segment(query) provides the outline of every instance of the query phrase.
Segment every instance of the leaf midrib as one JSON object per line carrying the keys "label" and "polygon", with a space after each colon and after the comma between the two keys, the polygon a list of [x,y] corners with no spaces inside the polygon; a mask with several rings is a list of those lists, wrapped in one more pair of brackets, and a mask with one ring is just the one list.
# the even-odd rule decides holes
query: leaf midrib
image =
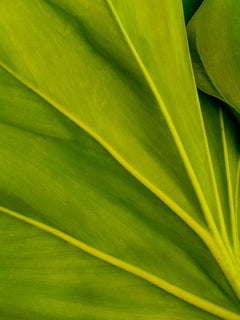
{"label": "leaf midrib", "polygon": [[126,272],[146,281],[151,284],[186,302],[200,309],[217,316],[222,319],[235,320],[240,320],[240,315],[219,306],[215,304],[193,294],[172,284],[167,281],[131,264],[117,258],[93,247],[55,228],[33,219],[26,216],[17,212],[13,211],[1,206],[0,208],[0,212],[16,219],[24,222],[35,227],[40,230],[52,235],[64,241],[90,255]]}
{"label": "leaf midrib", "polygon": [[[81,121],[68,112],[60,105],[44,94],[38,89],[26,81],[18,75],[6,65],[0,61],[0,66],[13,77],[17,80],[23,85],[29,89],[35,94],[42,98],[46,102],[61,114],[76,125],[85,132],[104,148],[119,164],[148,190],[161,201],[166,205],[201,238],[208,248],[214,247],[211,236],[207,230],[200,225],[197,221],[193,219],[189,213],[188,213],[169,197],[161,190],[149,181],[144,177],[127,162],[121,155],[93,130],[86,125]],[[218,252],[218,247],[212,250],[214,251]]]}
{"label": "leaf midrib", "polygon": [[[210,173],[211,183],[212,181],[213,192],[215,197],[218,216],[222,233],[221,235],[216,225],[210,209],[199,181],[180,137],[174,123],[160,94],[150,74],[144,64],[125,28],[111,0],[105,0],[124,38],[151,90],[164,117],[179,153],[185,168],[201,207],[209,229],[212,235],[225,258],[230,261],[230,264],[235,262],[235,258],[230,246],[226,233],[224,221],[223,210],[222,208],[213,165],[207,136],[202,113],[199,101],[196,95],[196,104],[198,108],[203,137],[204,139],[205,147]],[[216,259],[217,260],[225,275],[229,280],[235,291],[239,291],[235,287],[234,280],[224,264],[224,259],[220,260]],[[193,71],[192,69],[192,78],[194,83]],[[186,36],[186,42],[187,40],[187,34]],[[190,52],[189,57],[190,59]]]}
{"label": "leaf midrib", "polygon": [[46,102],[68,119],[78,126],[78,127],[84,131],[103,147],[120,165],[138,181],[148,190],[161,201],[167,206],[187,225],[196,233],[210,251],[220,267],[221,267],[227,279],[232,283],[231,280],[232,277],[226,264],[225,267],[225,258],[227,258],[225,252],[221,250],[215,242],[212,237],[208,230],[202,227],[197,221],[193,219],[189,213],[188,213],[170,198],[161,190],[154,185],[146,179],[137,171],[123,158],[109,145],[99,136],[95,132],[73,116],[69,113],[67,113],[65,109],[50,98],[46,96],[39,90],[28,83],[13,71],[0,61],[0,66],[12,76],[22,84],[40,97]]}
{"label": "leaf midrib", "polygon": [[239,258],[239,237],[238,228],[237,213],[235,210],[234,197],[232,185],[231,171],[230,168],[229,155],[227,141],[226,132],[223,114],[223,110],[219,107],[219,119],[221,130],[222,145],[223,147],[223,153],[225,168],[227,184],[228,195],[228,199],[230,211],[230,219],[232,234],[232,239],[234,251],[236,257]]}
{"label": "leaf midrib", "polygon": [[[0,66],[13,77],[30,90],[35,94],[42,98],[46,102],[61,114],[72,122],[84,131],[104,148],[121,166],[154,195],[164,203],[187,225],[195,232],[207,247],[213,255],[216,260],[218,264],[222,269],[227,279],[231,278],[231,274],[229,275],[228,268],[224,265],[225,261],[223,258],[223,253],[225,258],[227,258],[226,255],[225,250],[220,248],[214,241],[209,231],[202,227],[197,221],[193,219],[189,213],[188,213],[175,202],[164,193],[164,192],[154,185],[144,177],[136,170],[103,139],[90,128],[82,122],[69,113],[60,105],[44,94],[38,89],[31,84],[27,82],[2,62],[0,60]],[[230,284],[232,283],[230,280]]]}
{"label": "leaf midrib", "polygon": [[[59,112],[74,123],[79,127],[86,132],[93,138],[113,156],[121,165],[126,170],[136,179],[142,184],[163,202],[176,214],[199,236],[209,249],[224,272],[227,278],[231,279],[227,268],[226,268],[224,259],[222,257],[222,253],[226,259],[229,254],[223,242],[216,226],[199,182],[180,138],[174,124],[160,95],[151,77],[140,58],[136,50],[121,24],[112,4],[111,0],[105,0],[112,12],[121,30],[130,49],[150,87],[164,116],[179,152],[200,203],[207,222],[212,234],[191,217],[192,216],[182,208],[167,195],[143,176],[128,163],[118,152],[93,130],[67,111],[61,106],[32,85],[28,83],[3,63],[0,63],[3,68],[10,74],[28,88],[38,95]],[[214,236],[217,241],[215,244],[212,235]],[[214,177],[214,173],[212,172],[212,178]]]}
{"label": "leaf midrib", "polygon": [[151,90],[164,117],[182,160],[187,172],[196,194],[198,198],[204,214],[207,223],[210,229],[214,235],[219,234],[217,229],[206,200],[203,192],[201,188],[198,180],[191,164],[191,162],[183,145],[180,137],[175,126],[173,121],[161,96],[152,78],[144,64],[135,47],[128,35],[128,34],[122,23],[120,18],[111,0],[105,0],[128,46],[139,67]]}

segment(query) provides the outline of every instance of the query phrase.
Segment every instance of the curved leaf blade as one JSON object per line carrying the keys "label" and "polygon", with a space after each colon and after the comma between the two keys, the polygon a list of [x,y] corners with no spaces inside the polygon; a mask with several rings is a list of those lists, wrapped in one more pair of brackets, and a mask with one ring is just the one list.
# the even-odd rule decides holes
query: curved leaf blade
{"label": "curved leaf blade", "polygon": [[193,63],[197,80],[198,88],[219,98],[229,104],[235,111],[238,116],[240,112],[238,82],[239,84],[239,50],[240,46],[239,27],[239,7],[237,1],[220,1],[206,0],[192,19],[188,26],[189,38],[193,53]]}
{"label": "curved leaf blade", "polygon": [[[226,212],[221,209],[232,206],[234,193],[238,193],[232,182],[238,178],[234,165],[226,164],[233,153],[238,160],[239,150],[234,141],[234,132],[222,135],[225,167],[234,167],[232,171],[212,167],[217,162],[211,150],[213,143],[209,137],[213,131],[211,127],[206,131],[192,75],[180,3],[167,1],[157,5],[154,18],[150,14],[150,3],[144,5],[146,10],[140,11],[140,2],[131,1],[127,3],[98,1],[94,2],[38,1],[26,5],[20,1],[13,4],[0,3],[2,9],[1,62],[1,137],[2,173],[0,183],[2,214],[19,213],[10,215],[27,222],[36,222],[56,235],[63,234],[106,257],[112,257],[124,265],[132,266],[142,274],[152,274],[161,289],[160,303],[167,309],[160,314],[159,307],[151,312],[146,304],[144,310],[157,319],[163,315],[170,319],[175,315],[167,306],[174,301],[183,307],[182,314],[190,317],[194,311],[192,305],[205,311],[199,311],[199,318],[213,319],[212,313],[219,318],[239,319],[239,302],[231,286],[238,292],[236,253],[235,229]],[[119,319],[119,299],[117,304],[104,310],[111,313],[110,318]],[[26,290],[23,300],[23,309],[17,304],[19,315],[28,307],[30,291]],[[3,301],[18,289],[4,284],[3,290],[7,293]],[[85,312],[76,305],[74,317],[86,317]],[[43,41],[47,29],[51,30],[44,46],[38,47],[38,43]],[[54,299],[60,300],[59,295],[63,287],[60,282],[60,289],[54,290]],[[16,261],[25,268],[31,266],[31,262],[22,263],[17,255]],[[18,233],[23,238],[27,227],[22,224]],[[162,64],[169,56],[169,48],[173,48],[170,63]],[[40,317],[44,311],[34,308],[31,312]],[[159,60],[159,41],[164,43]],[[155,37],[151,31],[154,24],[158,28]],[[206,116],[214,122],[216,118],[214,113]],[[52,312],[48,307],[44,316],[52,316]],[[175,97],[171,95],[172,85],[176,86]],[[6,317],[11,318],[11,311],[4,310]],[[131,314],[140,308],[134,304]],[[98,292],[94,304],[101,300]],[[228,197],[221,197],[228,188]],[[39,274],[32,283],[39,283]],[[50,266],[50,275],[54,274],[54,268]],[[98,262],[91,260],[94,269]],[[96,21],[92,22],[88,17],[96,17]],[[6,275],[11,265],[7,262]],[[42,255],[36,259],[42,264]],[[168,42],[164,30],[169,32]],[[118,282],[118,274],[112,277]],[[8,228],[14,230],[9,221]],[[165,19],[159,20],[159,13]],[[16,272],[13,277],[19,280]],[[92,270],[88,276],[92,279]],[[96,316],[102,318],[102,312]]]}

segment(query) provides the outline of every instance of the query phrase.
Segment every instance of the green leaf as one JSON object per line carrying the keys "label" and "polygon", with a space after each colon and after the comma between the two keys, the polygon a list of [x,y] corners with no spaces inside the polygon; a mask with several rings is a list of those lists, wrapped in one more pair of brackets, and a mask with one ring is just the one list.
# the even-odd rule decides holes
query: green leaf
{"label": "green leaf", "polygon": [[240,22],[240,8],[238,2],[233,0],[205,0],[203,4],[199,9],[188,25],[188,31],[195,73],[198,87],[205,92],[219,98],[229,104],[235,111],[239,118],[240,108],[240,95],[239,91],[240,71],[240,36],[239,32]]}
{"label": "green leaf", "polygon": [[200,106],[191,67],[181,1],[100,0],[90,1],[43,0],[0,2],[0,106],[0,151],[0,238],[0,310],[2,319],[141,319],[145,320],[164,319],[221,319],[240,320],[239,237],[239,146],[237,142],[237,127],[230,115],[206,96],[202,96]]}

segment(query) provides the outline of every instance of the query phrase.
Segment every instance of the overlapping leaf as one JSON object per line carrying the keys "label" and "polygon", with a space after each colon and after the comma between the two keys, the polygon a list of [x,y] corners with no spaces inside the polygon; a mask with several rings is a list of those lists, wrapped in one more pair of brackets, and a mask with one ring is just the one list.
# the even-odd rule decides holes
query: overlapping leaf
{"label": "overlapping leaf", "polygon": [[205,0],[203,4],[192,19],[188,26],[188,31],[192,54],[193,61],[198,87],[202,90],[219,98],[229,104],[235,111],[239,118],[240,108],[240,95],[239,91],[240,71],[240,35],[239,31],[240,23],[240,11],[239,2],[232,0],[228,1],[222,0]]}

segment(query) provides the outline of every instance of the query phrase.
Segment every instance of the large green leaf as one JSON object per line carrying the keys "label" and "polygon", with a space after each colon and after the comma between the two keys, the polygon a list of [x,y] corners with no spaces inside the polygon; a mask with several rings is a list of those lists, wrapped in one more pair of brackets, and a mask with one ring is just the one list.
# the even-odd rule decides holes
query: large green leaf
{"label": "large green leaf", "polygon": [[0,74],[0,151],[0,212],[1,261],[0,266],[0,311],[3,320],[22,319],[198,319],[240,319],[239,236],[239,147],[237,141],[237,127],[229,115],[206,96],[202,96],[200,106],[192,72],[186,37],[181,1],[169,0],[157,1],[49,0],[23,1],[0,1]]}
{"label": "large green leaf", "polygon": [[239,89],[240,73],[240,35],[239,31],[240,23],[240,7],[238,1],[232,0],[205,0],[203,4],[189,23],[188,27],[188,31],[195,73],[198,86],[200,89],[228,103],[236,112],[240,118],[240,93]]}

